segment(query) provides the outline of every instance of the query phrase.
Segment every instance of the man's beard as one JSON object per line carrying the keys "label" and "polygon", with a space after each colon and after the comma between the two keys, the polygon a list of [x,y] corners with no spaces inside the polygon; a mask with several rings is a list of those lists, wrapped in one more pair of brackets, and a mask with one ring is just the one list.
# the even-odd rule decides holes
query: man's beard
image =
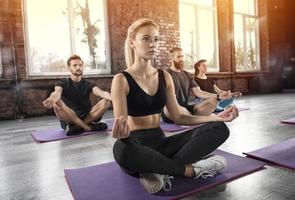
{"label": "man's beard", "polygon": [[83,72],[78,70],[79,71],[75,71],[74,73],[71,73],[76,76],[80,76],[84,73]]}
{"label": "man's beard", "polygon": [[173,60],[174,67],[180,70],[183,69],[184,65],[184,62],[182,61],[176,62],[178,61]]}

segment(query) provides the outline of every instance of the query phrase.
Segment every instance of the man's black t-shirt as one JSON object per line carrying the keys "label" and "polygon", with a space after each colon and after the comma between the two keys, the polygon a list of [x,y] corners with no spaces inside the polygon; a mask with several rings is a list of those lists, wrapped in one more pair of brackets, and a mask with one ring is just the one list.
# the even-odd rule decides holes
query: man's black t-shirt
{"label": "man's black t-shirt", "polygon": [[95,85],[83,79],[79,82],[75,82],[70,79],[72,78],[64,78],[59,81],[56,85],[62,87],[63,89],[61,98],[63,102],[78,114],[81,113],[86,114],[91,110],[91,106],[90,95],[92,91],[93,87],[95,87]]}

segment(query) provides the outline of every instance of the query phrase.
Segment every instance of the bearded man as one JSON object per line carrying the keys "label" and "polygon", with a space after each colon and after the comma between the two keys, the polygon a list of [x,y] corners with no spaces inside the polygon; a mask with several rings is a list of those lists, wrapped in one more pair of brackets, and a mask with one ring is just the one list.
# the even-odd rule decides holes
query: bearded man
{"label": "bearded man", "polygon": [[[184,57],[183,50],[178,47],[173,47],[169,52],[171,60],[171,64],[168,70],[167,70],[170,74],[173,80],[175,89],[175,93],[179,106],[180,111],[184,114],[191,114],[196,115],[207,116],[211,114],[215,110],[219,100],[227,99],[230,94],[225,94],[227,93],[221,95],[207,92],[200,89],[200,88],[194,80],[193,74],[190,73],[184,70]],[[165,106],[162,113],[162,118],[164,122],[169,123],[175,123],[171,119],[170,114]],[[189,104],[189,100],[190,92],[195,96],[203,99],[201,102],[197,102],[193,104]]]}

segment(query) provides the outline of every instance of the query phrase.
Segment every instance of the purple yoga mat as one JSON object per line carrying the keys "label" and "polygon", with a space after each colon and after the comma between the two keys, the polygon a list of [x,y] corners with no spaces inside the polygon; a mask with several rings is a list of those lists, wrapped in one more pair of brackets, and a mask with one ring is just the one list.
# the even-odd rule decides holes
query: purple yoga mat
{"label": "purple yoga mat", "polygon": [[105,131],[93,132],[85,132],[79,135],[67,136],[64,130],[60,128],[56,128],[44,130],[40,130],[33,133],[32,132],[32,136],[36,142],[42,143],[54,141],[61,140],[78,137],[100,133],[106,133],[111,130],[113,124],[113,120],[111,119],[105,119],[107,120],[103,120],[103,122],[107,123],[108,127],[109,128]]}
{"label": "purple yoga mat", "polygon": [[292,118],[280,121],[282,122],[280,123],[291,124],[295,125],[295,117]]}
{"label": "purple yoga mat", "polygon": [[150,194],[143,188],[138,179],[123,172],[118,165],[114,162],[78,169],[65,169],[65,177],[75,200],[97,200],[101,199],[106,200],[120,199],[137,200],[157,200],[178,199],[217,185],[221,184],[262,169],[265,163],[244,157],[239,156],[222,151],[217,150],[213,153],[225,156],[228,162],[228,167],[223,172],[211,178],[203,179],[197,179],[177,177],[171,180],[172,184],[172,190],[168,192],[160,192],[156,194]]}
{"label": "purple yoga mat", "polygon": [[175,132],[184,130],[188,130],[196,127],[202,126],[203,124],[194,125],[190,126],[183,126],[179,125],[172,123],[174,124],[168,123],[164,123],[166,122],[161,121],[160,125],[161,129],[165,132]]}
{"label": "purple yoga mat", "polygon": [[[202,125],[202,124],[190,126],[181,126],[173,123],[173,124],[162,122],[164,121],[161,121],[160,126],[163,131],[168,132],[175,132],[179,131],[186,130],[197,127]],[[109,126],[110,130],[112,130],[112,126],[114,122],[114,119],[112,118],[110,119],[105,120],[106,123],[111,124],[111,126]]]}
{"label": "purple yoga mat", "polygon": [[164,121],[161,121],[160,126],[163,131],[168,132],[172,132],[181,131],[186,129],[188,128],[172,123],[173,124],[162,122]]}
{"label": "purple yoga mat", "polygon": [[272,163],[273,164],[281,166],[295,170],[295,137],[291,139],[287,140],[267,147],[250,152],[244,154],[250,157]]}
{"label": "purple yoga mat", "polygon": [[250,108],[244,107],[238,107],[238,111],[242,112],[240,111],[246,111],[250,110]]}

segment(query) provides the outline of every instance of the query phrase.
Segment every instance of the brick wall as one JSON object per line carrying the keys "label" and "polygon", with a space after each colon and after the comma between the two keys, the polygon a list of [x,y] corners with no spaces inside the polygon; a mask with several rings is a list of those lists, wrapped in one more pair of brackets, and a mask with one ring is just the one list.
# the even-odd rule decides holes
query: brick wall
{"label": "brick wall", "polygon": [[[290,56],[287,52],[293,52],[294,55],[295,44],[293,35],[294,31],[292,20],[289,19],[294,9],[294,3],[290,0],[259,0],[259,11],[264,17],[261,24],[261,50],[263,70],[271,72],[254,75],[246,74],[242,75],[233,73],[233,55],[232,43],[230,35],[233,26],[231,17],[232,13],[231,8],[231,0],[217,0],[218,8],[218,26],[219,48],[221,73],[211,75],[223,89],[237,89],[247,93],[268,92],[279,91],[281,87],[280,82],[281,70],[285,59]],[[53,86],[58,79],[33,79],[27,76],[27,72],[26,59],[21,0],[0,0],[0,45],[3,73],[0,79],[0,119],[13,118],[21,116],[27,117],[32,116],[52,114],[52,111],[49,111],[42,107],[41,103],[50,93],[53,89]],[[179,45],[179,21],[178,0],[107,0],[107,5],[110,39],[112,73],[115,74],[124,69],[125,65],[123,50],[127,29],[134,20],[143,17],[148,17],[156,21],[160,26],[160,31],[161,37],[159,53],[155,60],[156,65],[163,68],[169,64],[168,55],[168,50],[173,47]],[[110,90],[112,77],[89,78],[103,89]],[[287,47],[291,51],[281,51]]]}
{"label": "brick wall", "polygon": [[110,38],[112,57],[112,62],[113,72],[115,73],[121,70],[125,67],[124,52],[124,44],[126,37],[128,28],[135,20],[143,17],[152,19],[159,24],[160,28],[160,35],[164,36],[166,37],[161,37],[159,51],[159,53],[155,61],[159,67],[163,67],[169,64],[168,56],[168,52],[171,47],[179,46],[179,37],[178,0],[132,0],[108,0],[108,17],[110,34]]}

